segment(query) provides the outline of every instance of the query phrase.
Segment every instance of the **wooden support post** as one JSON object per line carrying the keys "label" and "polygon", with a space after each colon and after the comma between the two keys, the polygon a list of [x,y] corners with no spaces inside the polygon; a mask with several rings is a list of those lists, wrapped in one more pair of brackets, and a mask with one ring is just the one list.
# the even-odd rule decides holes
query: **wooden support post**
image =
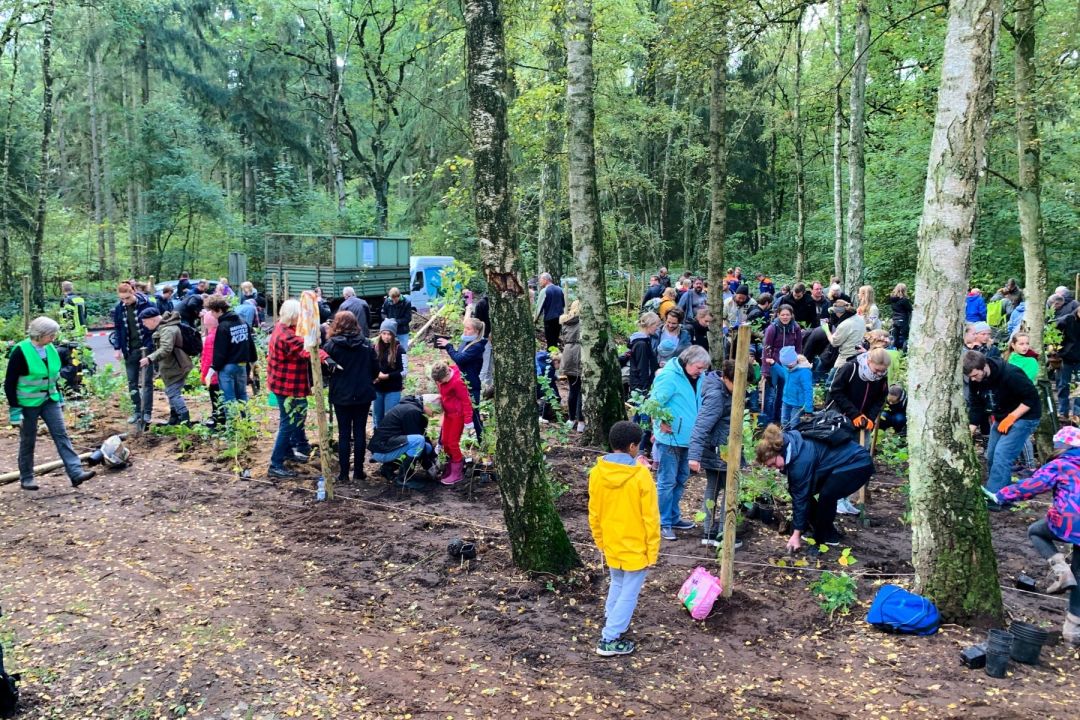
{"label": "wooden support post", "polygon": [[283,293],[284,299],[290,299],[289,275],[286,270],[283,275]]}
{"label": "wooden support post", "polygon": [[150,274],[148,282],[148,292],[152,295],[156,293],[155,284],[155,277]]}
{"label": "wooden support post", "polygon": [[[859,524],[864,527],[869,527],[870,524],[868,512],[871,500],[868,483],[862,486],[858,491],[856,495],[856,506],[859,511],[858,520]],[[859,432],[859,442],[863,447],[867,447],[867,430],[862,428]],[[873,444],[876,439],[876,429],[871,442],[871,453]]]}
{"label": "wooden support post", "polygon": [[627,272],[626,295],[626,311],[629,316],[631,304],[632,283],[634,276],[633,270]]}
{"label": "wooden support post", "polygon": [[24,330],[28,330],[31,319],[30,296],[30,279],[28,275],[24,275],[21,280],[22,284],[22,299],[24,322]]}
{"label": "wooden support post", "polygon": [[1080,273],[1077,273],[1075,277],[1074,286],[1074,298],[1080,297]]}
{"label": "wooden support post", "polygon": [[736,534],[740,466],[743,453],[743,418],[745,405],[749,359],[750,329],[749,325],[743,325],[738,328],[737,336],[736,363],[734,383],[732,393],[732,404],[730,428],[727,446],[727,469],[725,487],[724,533],[721,551],[721,569],[720,577],[723,597],[731,597],[733,590],[733,569]]}
{"label": "wooden support post", "polygon": [[318,348],[313,348],[310,354],[310,360],[312,368],[313,392],[316,413],[321,474],[324,479],[327,499],[332,500],[334,496],[334,476],[330,473],[328,436],[329,430],[323,388],[323,380]]}
{"label": "wooden support post", "polygon": [[271,279],[272,286],[271,291],[271,317],[273,322],[276,323],[279,305],[279,295],[278,278],[276,274]]}

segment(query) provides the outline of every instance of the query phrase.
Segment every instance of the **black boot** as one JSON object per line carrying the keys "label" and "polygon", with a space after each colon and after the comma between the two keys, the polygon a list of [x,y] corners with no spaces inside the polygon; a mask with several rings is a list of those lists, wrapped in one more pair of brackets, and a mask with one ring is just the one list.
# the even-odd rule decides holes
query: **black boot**
{"label": "black boot", "polygon": [[84,471],[79,477],[71,479],[71,483],[73,487],[78,487],[84,482],[92,478],[96,475],[96,471]]}
{"label": "black boot", "polygon": [[33,478],[21,480],[21,486],[22,490],[35,491],[39,489],[39,487],[36,483]]}
{"label": "black boot", "polygon": [[190,411],[186,408],[178,413],[177,414],[177,423],[175,424],[189,425],[191,424],[190,417]]}

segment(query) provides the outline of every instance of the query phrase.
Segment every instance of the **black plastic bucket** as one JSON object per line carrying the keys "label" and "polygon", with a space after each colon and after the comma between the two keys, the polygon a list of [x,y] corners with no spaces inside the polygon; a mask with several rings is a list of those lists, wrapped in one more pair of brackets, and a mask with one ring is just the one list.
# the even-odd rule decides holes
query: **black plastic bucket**
{"label": "black plastic bucket", "polygon": [[1010,652],[1012,659],[1022,663],[1033,665],[1038,664],[1042,647],[1048,639],[1048,633],[1028,623],[1020,622],[1014,622],[1010,627],[1010,631],[1014,637]]}
{"label": "black plastic bucket", "polygon": [[992,677],[999,678],[1005,677],[1009,661],[1009,654],[988,650],[987,649],[985,669],[986,674]]}
{"label": "black plastic bucket", "polygon": [[1010,631],[1001,629],[993,629],[989,631],[986,646],[988,652],[994,652],[1010,654],[1014,640],[1014,636]]}

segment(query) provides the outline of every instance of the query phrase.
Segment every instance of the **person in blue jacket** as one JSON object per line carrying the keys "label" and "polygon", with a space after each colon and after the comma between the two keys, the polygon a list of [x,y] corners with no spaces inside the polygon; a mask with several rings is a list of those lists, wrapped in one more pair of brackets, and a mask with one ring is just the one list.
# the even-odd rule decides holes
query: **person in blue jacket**
{"label": "person in blue jacket", "polygon": [[665,540],[676,540],[675,530],[693,530],[695,523],[681,518],[680,503],[689,475],[688,453],[693,427],[701,404],[702,394],[701,374],[710,366],[710,353],[699,346],[691,346],[666,364],[657,375],[649,396],[666,411],[664,420],[657,416],[652,417],[654,439],[652,456],[658,465],[656,477],[661,525],[661,537]]}
{"label": "person in blue jacket", "polygon": [[982,322],[987,320],[987,307],[980,288],[974,287],[970,289],[966,298],[965,311],[965,318],[968,323]]}
{"label": "person in blue jacket", "polygon": [[[711,372],[705,373],[700,383],[702,387],[702,397],[701,406],[692,430],[688,456],[689,469],[696,474],[704,470],[706,477],[705,495],[703,505],[705,515],[702,545],[715,548],[722,544],[724,533],[724,485],[727,469],[726,461],[719,452],[719,448],[727,445],[729,439],[732,399],[735,371],[735,361],[728,359],[723,362],[721,373]],[[736,537],[735,549],[741,548],[742,542]]]}
{"label": "person in blue jacket", "polygon": [[110,341],[114,349],[116,360],[124,362],[133,412],[126,422],[132,424],[140,422],[150,423],[153,404],[153,366],[140,367],[142,356],[153,351],[152,335],[138,318],[143,310],[153,306],[145,295],[136,292],[130,283],[125,281],[118,284],[117,291],[119,301],[111,312],[115,331],[110,334]]}
{"label": "person in blue jacket", "polygon": [[812,534],[818,544],[836,545],[840,544],[840,536],[834,524],[837,501],[855,492],[869,481],[874,471],[873,460],[868,450],[852,440],[836,447],[804,436],[795,430],[783,431],[778,425],[769,424],[756,447],[756,460],[759,464],[777,469],[786,475],[792,502],[792,521],[794,530],[787,544],[788,551],[794,552],[800,549],[804,535]]}
{"label": "person in blue jacket", "polygon": [[435,341],[436,346],[445,350],[452,361],[457,365],[468,388],[473,405],[473,425],[479,439],[482,429],[478,409],[481,397],[481,384],[480,375],[483,364],[484,351],[487,341],[484,336],[485,327],[483,322],[474,318],[464,320],[464,331],[460,348],[456,349],[448,340],[440,338]]}

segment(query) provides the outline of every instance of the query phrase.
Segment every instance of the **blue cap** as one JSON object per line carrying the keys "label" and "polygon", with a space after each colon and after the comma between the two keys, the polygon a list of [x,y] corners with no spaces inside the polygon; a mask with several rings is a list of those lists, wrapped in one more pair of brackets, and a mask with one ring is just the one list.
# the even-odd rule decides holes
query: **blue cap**
{"label": "blue cap", "polygon": [[789,367],[797,362],[798,356],[796,349],[792,346],[785,346],[779,352],[779,363],[785,367]]}
{"label": "blue cap", "polygon": [[138,315],[138,319],[143,320],[153,317],[157,317],[161,315],[161,314],[157,308],[152,306],[143,309]]}

